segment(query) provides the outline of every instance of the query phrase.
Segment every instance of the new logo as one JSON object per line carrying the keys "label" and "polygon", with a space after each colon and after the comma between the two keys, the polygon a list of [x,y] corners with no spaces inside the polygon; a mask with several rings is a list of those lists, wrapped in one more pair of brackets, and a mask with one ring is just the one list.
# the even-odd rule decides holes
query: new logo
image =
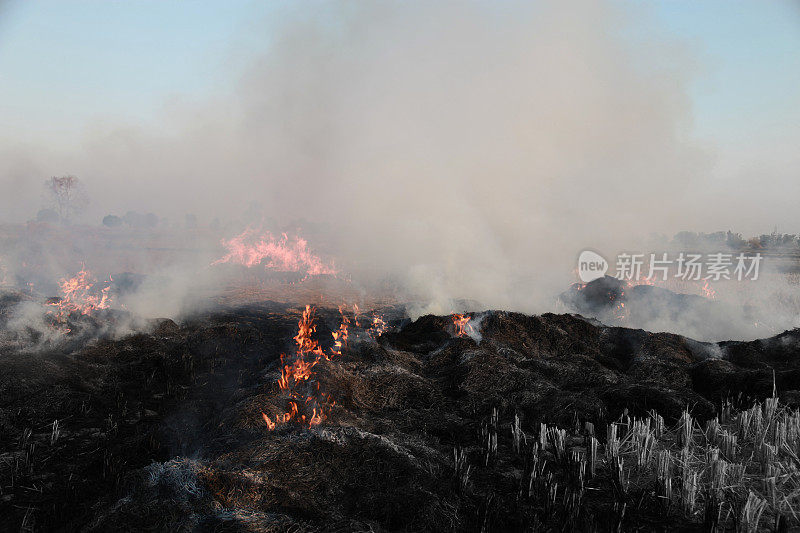
{"label": "new logo", "polygon": [[578,273],[582,282],[587,283],[604,276],[608,269],[608,262],[600,255],[590,250],[583,250],[579,256],[578,261]]}

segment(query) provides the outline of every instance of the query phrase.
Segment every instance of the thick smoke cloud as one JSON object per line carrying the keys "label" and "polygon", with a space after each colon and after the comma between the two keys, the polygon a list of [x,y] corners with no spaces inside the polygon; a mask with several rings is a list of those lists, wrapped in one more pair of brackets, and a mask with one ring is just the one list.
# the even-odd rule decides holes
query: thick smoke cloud
{"label": "thick smoke cloud", "polygon": [[364,2],[288,7],[270,25],[270,48],[253,60],[232,94],[206,103],[167,107],[162,130],[102,126],[87,136],[80,150],[63,153],[25,146],[7,154],[2,172],[5,187],[16,186],[23,198],[33,199],[43,176],[68,172],[82,176],[93,198],[93,216],[136,209],[178,218],[191,211],[207,222],[215,217],[239,220],[252,201],[258,201],[268,217],[279,221],[306,220],[327,229],[323,245],[349,270],[363,277],[390,275],[402,279],[410,294],[444,312],[451,298],[472,298],[487,306],[539,312],[551,308],[551,299],[569,280],[578,252],[587,246],[604,251],[636,247],[641,236],[692,228],[711,219],[689,191],[701,189],[713,159],[689,138],[692,114],[686,89],[695,66],[675,43],[636,35],[636,24],[609,5],[593,2],[534,5],[530,3]]}

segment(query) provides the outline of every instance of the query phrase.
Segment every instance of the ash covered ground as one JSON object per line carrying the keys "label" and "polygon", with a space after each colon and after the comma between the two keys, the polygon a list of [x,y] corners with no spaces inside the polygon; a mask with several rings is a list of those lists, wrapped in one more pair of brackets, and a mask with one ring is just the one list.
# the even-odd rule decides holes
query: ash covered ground
{"label": "ash covered ground", "polygon": [[[673,334],[608,326],[576,314],[529,315],[498,311],[408,319],[401,305],[367,310],[312,309],[265,301],[198,313],[177,323],[166,319],[150,321],[129,335],[103,337],[103,324],[115,316],[79,317],[65,340],[27,350],[20,341],[3,343],[0,374],[0,522],[7,531],[478,531],[583,530],[786,530],[797,527],[800,415],[800,331],[795,330],[757,341],[706,343]],[[314,368],[305,378],[287,375],[288,355],[301,351],[298,328],[307,323]],[[289,406],[300,384],[323,416],[314,421],[308,403],[290,418]],[[349,324],[346,340],[338,348],[333,335],[345,323]],[[8,294],[3,298],[4,312],[24,296]],[[280,386],[291,377],[295,386]]]}

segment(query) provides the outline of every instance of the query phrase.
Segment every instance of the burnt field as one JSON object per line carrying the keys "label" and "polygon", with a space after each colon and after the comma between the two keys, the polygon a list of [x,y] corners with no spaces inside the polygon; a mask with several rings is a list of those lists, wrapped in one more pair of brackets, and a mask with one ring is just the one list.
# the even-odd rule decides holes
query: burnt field
{"label": "burnt field", "polygon": [[195,314],[179,323],[156,319],[131,335],[103,337],[100,314],[59,341],[31,349],[8,342],[0,359],[0,523],[9,531],[363,531],[698,530],[784,531],[798,527],[800,431],[800,330],[750,342],[701,343],[678,335],[612,327],[571,314],[531,316],[500,311],[407,319],[401,307],[387,307],[357,314],[345,309],[306,309],[264,302]]}
{"label": "burnt field", "polygon": [[5,133],[0,144],[0,533],[79,532],[439,533],[626,532],[800,533],[800,232],[798,224],[800,29],[796,2],[744,2],[733,10],[718,2],[508,2],[352,1],[104,2],[0,0],[0,112]]}

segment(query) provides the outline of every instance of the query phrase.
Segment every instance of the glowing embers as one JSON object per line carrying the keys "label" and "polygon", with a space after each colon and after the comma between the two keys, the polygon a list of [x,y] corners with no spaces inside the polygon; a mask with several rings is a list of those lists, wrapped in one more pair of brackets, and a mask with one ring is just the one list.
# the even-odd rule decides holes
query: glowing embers
{"label": "glowing embers", "polygon": [[313,337],[316,332],[314,309],[307,305],[298,324],[298,332],[294,339],[297,348],[292,356],[281,355],[281,374],[278,380],[279,389],[288,397],[286,412],[276,415],[274,421],[266,414],[262,412],[262,418],[271,431],[278,425],[294,421],[302,425],[312,426],[319,425],[326,417],[336,403],[326,392],[320,390],[320,385],[316,375],[315,367],[325,360],[329,360],[335,356],[340,355],[347,342],[349,320],[345,314],[343,306],[339,308],[342,319],[340,327],[332,333],[334,345],[327,354]]}
{"label": "glowing embers", "polygon": [[374,313],[372,319],[370,328],[368,330],[369,335],[375,338],[380,337],[387,329],[387,325],[383,317],[379,313]]}
{"label": "glowing embers", "polygon": [[99,284],[89,271],[84,268],[71,278],[64,278],[59,283],[61,297],[47,303],[56,308],[54,314],[57,321],[62,322],[72,313],[79,313],[83,315],[91,315],[97,310],[110,308],[112,299],[110,295],[111,279]]}
{"label": "glowing embers", "polygon": [[626,307],[624,299],[625,294],[623,290],[620,294],[619,299],[617,299],[616,304],[614,308],[614,317],[620,320],[624,320],[628,318],[628,310]]}
{"label": "glowing embers", "polygon": [[625,283],[628,288],[641,285],[656,286],[670,290],[676,293],[685,294],[697,294],[709,299],[716,299],[717,293],[707,279],[679,279],[673,278],[661,279],[654,276],[652,277],[640,277],[636,279],[625,280]]}
{"label": "glowing embers", "polygon": [[710,284],[707,280],[702,280],[702,285],[700,289],[702,295],[707,298],[712,300],[716,299],[716,291]]}
{"label": "glowing embers", "polygon": [[307,241],[301,237],[297,236],[290,237],[285,233],[277,237],[267,231],[261,233],[249,228],[239,235],[229,239],[222,239],[222,245],[228,251],[223,257],[212,263],[212,265],[227,263],[243,265],[247,267],[263,266],[265,269],[286,272],[303,272],[309,275],[336,275],[337,271],[334,267],[332,262],[326,262],[309,250]]}
{"label": "glowing embers", "polygon": [[354,313],[354,321],[356,326],[364,327],[368,335],[373,338],[378,338],[389,328],[383,316],[376,311],[372,311],[371,318],[366,318],[370,326],[361,326],[365,322],[364,318],[360,320],[361,312],[358,305],[354,303],[353,307]]}

